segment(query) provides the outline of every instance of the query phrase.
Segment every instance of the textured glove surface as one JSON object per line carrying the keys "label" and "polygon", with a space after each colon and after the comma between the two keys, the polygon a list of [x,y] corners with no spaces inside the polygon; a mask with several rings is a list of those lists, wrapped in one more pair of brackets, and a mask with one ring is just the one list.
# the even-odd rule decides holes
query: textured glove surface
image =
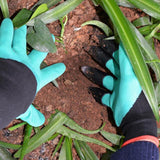
{"label": "textured glove surface", "polygon": [[[32,50],[32,52],[28,55],[27,56],[26,49],[26,38],[27,30],[26,26],[23,26],[18,29],[14,30],[12,21],[9,19],[5,19],[4,21],[3,19],[0,29],[0,58],[9,59],[17,61],[27,66],[32,72],[37,82],[37,88],[36,93],[44,86],[64,73],[65,69],[65,65],[62,63],[58,63],[47,67],[41,70],[40,65],[44,59],[47,55],[47,53],[41,52],[36,50]],[[30,125],[35,126],[39,126],[43,124],[45,120],[45,119],[42,113],[41,113],[31,105],[25,113],[17,117],[29,123]]]}
{"label": "textured glove surface", "polygon": [[122,45],[123,44],[120,44],[118,50],[113,53],[102,52],[96,53],[91,54],[93,58],[104,66],[111,71],[112,74],[110,75],[107,74],[91,67],[86,66],[82,67],[82,71],[86,76],[97,84],[103,86],[106,90],[107,88],[108,92],[103,90],[99,95],[100,97],[101,95],[101,102],[112,109],[115,121],[117,126],[120,126],[122,120],[132,107],[136,101],[140,94],[142,90],[140,85],[134,72],[130,62],[128,58]]}

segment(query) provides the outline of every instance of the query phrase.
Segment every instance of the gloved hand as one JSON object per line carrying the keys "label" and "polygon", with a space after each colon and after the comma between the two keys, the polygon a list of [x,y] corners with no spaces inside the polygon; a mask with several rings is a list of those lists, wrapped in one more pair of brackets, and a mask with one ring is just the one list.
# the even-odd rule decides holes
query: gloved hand
{"label": "gloved hand", "polygon": [[[2,23],[0,29],[0,58],[13,60],[21,63],[28,67],[32,72],[37,82],[37,86],[36,93],[44,86],[64,73],[65,69],[65,65],[62,63],[55,64],[47,67],[41,70],[40,65],[46,56],[48,54],[46,53],[35,50],[31,50],[33,51],[28,55],[27,56],[26,49],[26,33],[27,29],[26,26],[22,26],[21,28],[14,30],[12,21],[9,19],[4,19]],[[22,114],[17,117],[25,121],[31,125],[36,127],[41,125],[44,123],[45,119],[44,115],[36,109],[33,107],[32,103],[25,113]]]}
{"label": "gloved hand", "polygon": [[115,47],[107,46],[112,48],[113,49],[110,53],[100,51],[99,53],[94,52],[93,54],[92,52],[92,57],[97,61],[103,66],[104,66],[111,71],[112,75],[108,75],[105,73],[96,69],[86,66],[82,67],[82,71],[86,76],[97,84],[102,86],[108,90],[112,92],[108,93],[103,92],[105,91],[101,91],[101,97],[100,97],[102,104],[103,104],[111,108],[113,112],[114,118],[117,126],[120,126],[122,120],[133,106],[140,94],[142,90],[140,85],[136,77],[129,60],[121,43],[118,50],[113,52],[112,51],[113,51]]}

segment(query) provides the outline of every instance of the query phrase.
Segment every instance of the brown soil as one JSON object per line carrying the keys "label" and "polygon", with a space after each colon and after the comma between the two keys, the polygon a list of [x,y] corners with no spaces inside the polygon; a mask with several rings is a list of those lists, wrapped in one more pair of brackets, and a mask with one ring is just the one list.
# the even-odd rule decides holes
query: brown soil
{"label": "brown soil", "polygon": [[[96,28],[91,26],[87,26],[76,32],[74,28],[78,28],[84,22],[90,20],[96,19],[100,19],[107,22],[108,20],[106,16],[101,9],[96,9],[93,5],[89,0],[85,0],[84,2],[68,15],[68,20],[67,25],[65,29],[64,40],[65,50],[60,44],[56,54],[49,54],[45,60],[48,65],[59,62],[63,62],[66,66],[66,71],[61,77],[57,79],[58,85],[59,83],[59,88],[54,87],[51,83],[44,87],[37,95],[34,102],[40,109],[40,110],[46,117],[46,119],[49,118],[52,113],[55,113],[55,108],[65,113],[76,122],[81,126],[89,130],[93,130],[99,128],[103,122],[107,122],[104,129],[109,132],[116,133],[116,128],[111,123],[108,119],[108,113],[110,116],[111,113],[107,111],[107,108],[97,103],[92,96],[88,91],[88,86],[95,86],[88,79],[84,77],[79,68],[84,65],[88,65],[100,68],[100,66],[93,61],[86,51],[89,47],[93,45],[97,45],[99,42],[98,36],[103,34],[100,30]],[[32,152],[25,156],[25,160],[51,160],[51,155],[58,140],[58,139],[45,144],[41,146]],[[7,129],[3,129],[0,133],[0,140],[12,143],[18,144],[22,142],[23,138],[23,127],[10,133]],[[21,8],[29,8],[38,0],[9,0],[9,7],[11,16]],[[122,10],[129,20],[133,20],[137,18],[144,13],[138,12],[134,9],[128,9],[122,7]],[[50,30],[55,36],[59,36],[61,28],[59,22],[57,21],[48,25]],[[104,148],[94,144],[90,144],[91,148],[92,148],[99,158],[105,152]],[[103,139],[97,134],[91,137],[93,137],[103,141],[108,144],[111,145],[111,144]],[[20,122],[20,120],[15,120],[8,125],[10,126],[14,124]],[[74,160],[78,160],[78,159],[74,150]]]}

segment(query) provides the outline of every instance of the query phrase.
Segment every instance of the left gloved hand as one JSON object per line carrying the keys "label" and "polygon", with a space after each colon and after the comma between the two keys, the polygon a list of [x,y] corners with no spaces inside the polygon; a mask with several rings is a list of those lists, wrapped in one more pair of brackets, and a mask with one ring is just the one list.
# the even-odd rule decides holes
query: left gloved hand
{"label": "left gloved hand", "polygon": [[[48,54],[46,53],[35,50],[31,50],[33,51],[28,55],[27,56],[26,49],[26,36],[27,30],[26,26],[22,26],[21,28],[14,30],[12,21],[9,19],[4,19],[2,23],[0,29],[0,58],[5,59],[7,59],[22,63],[24,65],[32,72],[36,80],[37,84],[36,94],[42,87],[43,87],[47,84],[53,80],[57,78],[64,73],[65,69],[65,65],[62,63],[58,63],[47,67],[41,70],[40,65],[46,56]],[[36,127],[41,125],[44,123],[45,119],[44,115],[36,109],[33,107],[32,103],[25,113],[23,113],[17,117],[25,121],[31,125]],[[28,81],[30,80],[29,78]]]}

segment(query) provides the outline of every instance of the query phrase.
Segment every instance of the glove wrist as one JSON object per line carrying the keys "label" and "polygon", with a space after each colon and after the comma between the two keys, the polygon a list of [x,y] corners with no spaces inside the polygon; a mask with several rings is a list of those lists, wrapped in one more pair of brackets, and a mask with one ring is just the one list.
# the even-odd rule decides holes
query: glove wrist
{"label": "glove wrist", "polygon": [[142,91],[132,108],[129,111],[125,117],[124,117],[120,126],[125,137],[125,141],[136,137],[145,135],[149,135],[157,137],[157,126],[155,118],[150,106],[143,92],[144,91]]}

